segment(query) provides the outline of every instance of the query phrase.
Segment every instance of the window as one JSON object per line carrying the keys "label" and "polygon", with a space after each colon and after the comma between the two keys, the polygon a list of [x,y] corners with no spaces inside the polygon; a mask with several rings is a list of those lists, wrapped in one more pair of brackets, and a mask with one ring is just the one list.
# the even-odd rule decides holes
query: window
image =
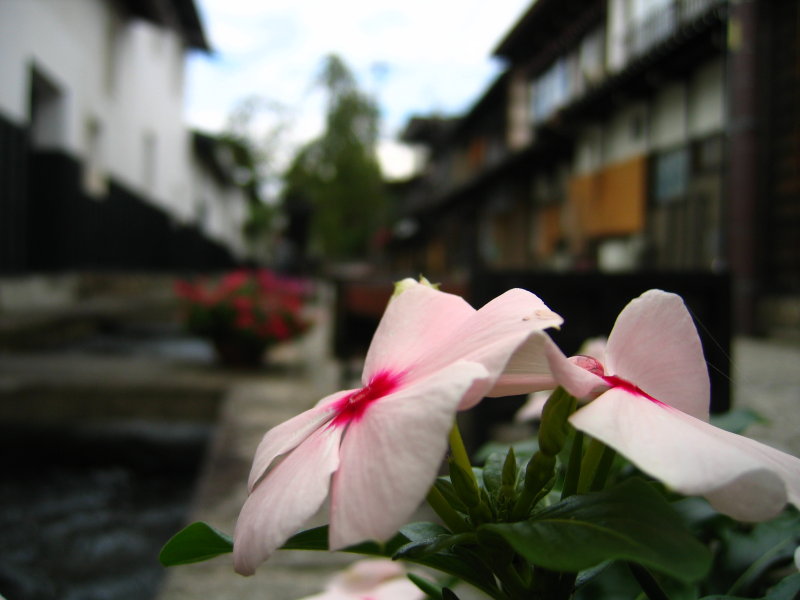
{"label": "window", "polygon": [[142,184],[145,190],[152,193],[155,192],[156,187],[157,143],[157,139],[155,133],[149,131],[144,133],[142,147]]}
{"label": "window", "polygon": [[565,57],[558,60],[534,82],[532,90],[533,107],[533,123],[544,121],[569,100],[571,92],[571,73],[574,62]]}
{"label": "window", "polygon": [[579,50],[579,64],[580,76],[584,86],[590,86],[597,83],[602,79],[604,72],[604,32],[603,28],[599,28],[585,36],[581,42]]}
{"label": "window", "polygon": [[104,145],[102,125],[98,119],[91,117],[86,120],[85,135],[85,149],[83,179],[84,189],[88,195],[97,198],[103,198],[107,193],[107,182],[104,165]]}
{"label": "window", "polygon": [[689,153],[686,147],[656,155],[654,169],[653,196],[656,203],[667,203],[683,197],[687,192],[689,180]]}
{"label": "window", "polygon": [[37,68],[32,68],[30,76],[30,124],[32,143],[35,148],[60,148],[65,142],[65,114],[64,97],[59,87],[48,78]]}

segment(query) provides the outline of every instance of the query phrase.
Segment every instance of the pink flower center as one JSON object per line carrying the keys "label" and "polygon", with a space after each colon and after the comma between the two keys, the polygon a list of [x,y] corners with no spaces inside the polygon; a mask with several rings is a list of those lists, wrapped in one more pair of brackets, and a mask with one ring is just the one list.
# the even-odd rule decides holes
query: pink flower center
{"label": "pink flower center", "polygon": [[400,385],[401,374],[396,374],[385,371],[380,371],[373,376],[368,385],[345,396],[337,401],[333,407],[337,414],[332,421],[333,426],[343,426],[360,420],[368,407],[374,402],[393,392]]}
{"label": "pink flower center", "polygon": [[633,395],[640,396],[660,405],[663,403],[650,395],[640,388],[631,382],[614,375],[602,375],[601,378],[613,388],[620,388]]}
{"label": "pink flower center", "polygon": [[651,396],[643,390],[631,382],[615,375],[605,375],[603,364],[593,357],[582,355],[577,355],[570,358],[573,363],[603,379],[611,388],[620,388],[634,395],[642,397],[658,404],[663,404],[662,402]]}

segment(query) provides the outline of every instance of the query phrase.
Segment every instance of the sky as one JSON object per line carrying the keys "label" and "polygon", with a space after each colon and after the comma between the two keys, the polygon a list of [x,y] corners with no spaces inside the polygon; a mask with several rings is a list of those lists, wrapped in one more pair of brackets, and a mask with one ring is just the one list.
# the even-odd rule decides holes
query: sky
{"label": "sky", "polygon": [[191,53],[187,73],[187,116],[190,126],[213,134],[222,131],[233,108],[244,99],[256,95],[282,107],[281,111],[263,111],[259,126],[264,130],[280,120],[288,125],[281,139],[285,162],[294,149],[322,133],[324,114],[324,95],[314,83],[325,56],[334,53],[342,58],[355,75],[361,89],[373,95],[381,111],[381,139],[379,153],[385,176],[395,178],[407,175],[412,165],[412,156],[396,139],[412,115],[458,115],[469,109],[502,70],[502,63],[490,55],[534,0],[279,0],[195,0],[213,53]]}

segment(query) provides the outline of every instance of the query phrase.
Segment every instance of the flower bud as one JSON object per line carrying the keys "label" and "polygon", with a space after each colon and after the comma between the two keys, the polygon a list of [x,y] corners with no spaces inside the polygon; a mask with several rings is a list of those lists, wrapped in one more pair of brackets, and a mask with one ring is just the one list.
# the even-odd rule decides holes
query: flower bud
{"label": "flower bud", "polygon": [[525,474],[524,486],[525,492],[535,497],[553,476],[555,471],[556,460],[555,456],[545,454],[541,452],[536,452],[532,457],[528,463]]}
{"label": "flower bud", "polygon": [[516,485],[517,473],[517,468],[516,459],[513,447],[510,447],[506,456],[503,467],[501,479],[502,485],[514,487]]}
{"label": "flower bud", "polygon": [[541,452],[550,456],[556,456],[562,448],[566,440],[569,430],[567,419],[574,410],[576,405],[575,399],[559,386],[552,394],[544,406],[538,436],[539,445]]}
{"label": "flower bud", "polygon": [[556,460],[555,456],[550,455],[537,451],[531,458],[526,467],[524,482],[522,490],[512,510],[512,520],[525,519],[541,495],[547,491],[550,483],[554,480]]}
{"label": "flower bud", "polygon": [[402,280],[395,282],[392,297],[393,298],[399,295],[405,291],[417,285],[422,285],[437,290],[439,289],[440,285],[431,283],[428,279],[421,275],[420,275],[418,283],[411,278],[405,278]]}
{"label": "flower bud", "polygon": [[479,506],[480,502],[480,491],[474,478],[469,474],[465,472],[463,468],[454,461],[450,460],[449,464],[450,478],[454,488],[458,496],[468,508]]}

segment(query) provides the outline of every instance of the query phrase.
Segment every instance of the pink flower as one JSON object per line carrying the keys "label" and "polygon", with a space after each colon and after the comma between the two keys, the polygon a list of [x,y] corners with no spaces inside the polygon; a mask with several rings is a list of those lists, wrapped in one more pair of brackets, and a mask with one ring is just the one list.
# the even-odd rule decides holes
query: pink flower
{"label": "pink flower", "polygon": [[290,330],[284,319],[280,316],[276,314],[269,315],[269,317],[263,331],[279,340],[283,340],[289,338],[291,334]]}
{"label": "pink flower", "polygon": [[387,559],[369,559],[356,562],[330,580],[322,593],[307,597],[301,600],[421,600],[426,596],[420,589],[405,576],[406,571],[400,563]]}
{"label": "pink flower", "polygon": [[246,285],[250,280],[250,273],[246,270],[239,270],[227,274],[223,277],[220,286],[220,290],[224,295],[235,291]]}
{"label": "pink flower", "polygon": [[238,573],[249,574],[319,509],[331,488],[329,546],[336,550],[367,539],[385,540],[393,535],[422,501],[434,480],[447,447],[447,439],[457,410],[475,405],[490,390],[514,351],[536,332],[561,323],[561,318],[548,310],[541,300],[525,290],[510,290],[477,311],[459,297],[438,291],[426,285],[405,280],[387,307],[365,359],[362,388],[338,392],[322,399],[315,407],[268,431],[257,449],[249,480],[250,494],[241,511],[234,534],[234,563]]}
{"label": "pink flower", "polygon": [[575,397],[593,400],[570,417],[571,425],[618,451],[643,471],[683,494],[704,496],[718,511],[743,521],[761,521],[777,515],[788,502],[800,507],[800,460],[756,441],[716,428],[708,423],[709,378],[700,340],[691,318],[680,297],[660,290],[650,290],[627,305],[620,314],[608,339],[604,363],[587,357],[565,358],[553,344],[548,344],[547,355],[555,380]]}
{"label": "pink flower", "polygon": [[252,312],[245,311],[241,311],[237,313],[235,321],[235,327],[244,330],[248,330],[256,325],[255,318]]}

